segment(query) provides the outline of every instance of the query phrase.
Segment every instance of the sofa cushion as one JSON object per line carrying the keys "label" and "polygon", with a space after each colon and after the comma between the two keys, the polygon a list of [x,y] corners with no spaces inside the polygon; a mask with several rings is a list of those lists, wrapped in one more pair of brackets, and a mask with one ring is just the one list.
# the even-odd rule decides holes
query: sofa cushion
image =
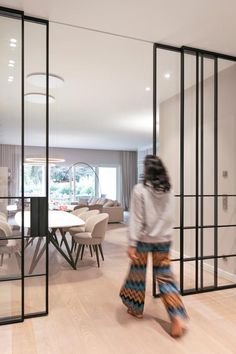
{"label": "sofa cushion", "polygon": [[104,203],[104,205],[102,206],[107,207],[113,207],[114,205],[114,201],[109,199]]}
{"label": "sofa cushion", "polygon": [[97,203],[98,198],[94,197],[93,197],[88,204],[91,205],[93,205]]}
{"label": "sofa cushion", "polygon": [[96,204],[103,205],[106,203],[107,199],[103,198],[101,198],[97,200]]}
{"label": "sofa cushion", "polygon": [[94,197],[93,196],[88,199],[88,204],[90,204]]}

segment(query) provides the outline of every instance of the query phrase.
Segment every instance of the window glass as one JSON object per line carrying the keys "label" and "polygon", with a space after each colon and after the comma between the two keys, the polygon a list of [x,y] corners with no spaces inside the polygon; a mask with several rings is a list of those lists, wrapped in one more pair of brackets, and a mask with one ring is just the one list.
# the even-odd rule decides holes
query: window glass
{"label": "window glass", "polygon": [[45,166],[41,165],[33,165],[25,164],[24,169],[24,182],[25,196],[44,196],[45,194]]}
{"label": "window glass", "polygon": [[117,200],[117,168],[115,167],[99,167],[99,181],[100,195],[109,199]]}

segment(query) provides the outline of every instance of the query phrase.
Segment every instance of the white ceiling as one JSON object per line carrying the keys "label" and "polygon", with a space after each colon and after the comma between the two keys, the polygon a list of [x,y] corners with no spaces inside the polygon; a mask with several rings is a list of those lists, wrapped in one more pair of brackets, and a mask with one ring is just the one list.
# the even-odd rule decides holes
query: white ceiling
{"label": "white ceiling", "polygon": [[1,0],[1,5],[24,10],[26,14],[46,18],[50,20],[94,29],[138,38],[155,42],[161,42],[176,45],[189,45],[204,48],[236,55],[236,25],[235,21],[236,5],[235,0],[164,0],[92,0],[72,0],[68,1],[60,0]]}
{"label": "white ceiling", "polygon": [[[56,97],[56,102],[50,106],[50,146],[110,149],[133,149],[152,144],[152,91],[146,92],[145,87],[152,86],[152,44],[58,24],[50,23],[50,71],[65,78],[64,88],[51,89],[51,93]],[[27,14],[46,18],[54,22],[60,22],[142,39],[155,42],[161,42],[179,46],[184,45],[194,46],[236,55],[235,15],[236,1],[225,2],[216,0],[194,1],[162,1],[158,0],[134,1],[88,1],[72,0],[68,2],[56,0],[26,1],[1,1],[1,5],[24,10]],[[20,101],[15,98],[19,96],[19,68],[15,67],[16,79],[13,84],[7,86],[0,99],[3,114],[0,119],[1,128],[0,142],[16,142],[16,133],[19,137],[20,128],[19,123]],[[29,23],[26,27],[26,73],[45,71],[44,51],[44,29]],[[43,145],[45,107],[26,102],[26,143],[30,145]],[[162,55],[161,72],[162,97],[158,97],[161,101],[177,93],[179,88],[176,68],[180,68],[177,56],[169,58]],[[14,54],[19,64],[20,60],[19,51],[10,49],[7,45],[7,38],[20,36],[19,28],[9,25],[9,18],[1,33],[1,53],[4,48],[6,55],[0,57],[1,87],[6,87],[6,78],[9,73],[5,59]],[[171,80],[164,80],[162,74],[169,70],[172,75]],[[43,90],[30,86],[26,83],[26,92]]]}

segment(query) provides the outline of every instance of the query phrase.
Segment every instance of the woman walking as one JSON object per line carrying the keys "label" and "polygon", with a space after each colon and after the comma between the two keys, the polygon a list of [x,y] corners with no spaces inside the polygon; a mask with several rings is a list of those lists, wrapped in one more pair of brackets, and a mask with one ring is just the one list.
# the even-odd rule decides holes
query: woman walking
{"label": "woman walking", "polygon": [[174,218],[174,209],[173,204],[174,198],[167,172],[160,158],[153,155],[147,155],[144,164],[144,179],[143,183],[137,184],[132,191],[129,226],[129,240],[128,255],[132,261],[129,273],[124,285],[121,290],[120,295],[123,302],[128,309],[128,313],[138,318],[142,318],[145,298],[146,272],[148,253],[152,253],[154,276],[159,285],[161,297],[169,315],[171,320],[171,335],[175,337],[180,337],[184,331],[183,319],[187,317],[186,312],[174,280],[170,267],[170,254],[171,236]]}

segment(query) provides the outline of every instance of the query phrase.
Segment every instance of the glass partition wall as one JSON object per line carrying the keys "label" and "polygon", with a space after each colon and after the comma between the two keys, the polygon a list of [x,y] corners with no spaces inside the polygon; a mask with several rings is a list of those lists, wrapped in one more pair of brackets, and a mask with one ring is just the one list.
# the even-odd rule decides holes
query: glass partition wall
{"label": "glass partition wall", "polygon": [[[235,164],[234,160],[235,142],[235,124],[236,106],[234,95],[236,84],[236,58],[206,51],[187,47],[178,48],[156,44],[154,48],[154,120],[159,133],[154,132],[159,142],[159,146],[154,143],[154,147],[166,163],[170,174],[175,195],[176,203],[176,225],[173,237],[173,260],[174,270],[179,279],[181,294],[187,294],[236,287],[236,258],[235,181]],[[154,283],[154,296],[156,296],[156,284]]]}
{"label": "glass partition wall", "polygon": [[[35,193],[34,197],[26,198],[24,183],[26,179],[30,180],[36,178],[32,171],[28,171],[25,159],[25,154],[29,145],[34,144],[37,138],[44,150],[43,159],[47,170],[48,144],[48,28],[48,22],[43,20],[24,16],[23,12],[4,8],[0,8],[0,81],[1,85],[0,108],[1,112],[0,119],[0,324],[20,322],[29,317],[45,315],[48,311],[48,284],[47,247],[47,203],[48,191],[46,187],[43,195]],[[44,87],[40,92],[45,100],[39,109],[33,101],[29,101],[29,92],[39,92],[31,87],[28,78],[31,73],[36,71],[44,73]],[[37,125],[37,137],[33,136],[31,127]],[[40,247],[44,247],[44,252],[39,256]],[[47,171],[43,178],[47,181]]]}

